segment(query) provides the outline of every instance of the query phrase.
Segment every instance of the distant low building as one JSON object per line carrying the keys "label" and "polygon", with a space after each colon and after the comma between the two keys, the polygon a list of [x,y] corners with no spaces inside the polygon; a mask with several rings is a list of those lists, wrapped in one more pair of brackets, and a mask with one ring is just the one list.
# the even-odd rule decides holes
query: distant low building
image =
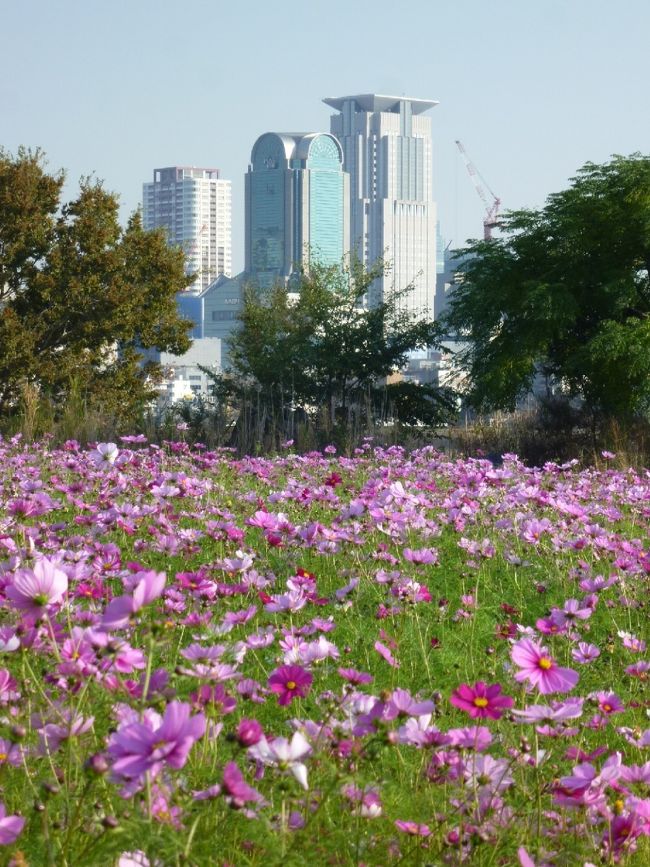
{"label": "distant low building", "polygon": [[210,395],[210,378],[201,368],[205,368],[216,374],[222,371],[222,341],[217,337],[204,337],[194,340],[188,352],[179,357],[171,353],[148,350],[144,353],[145,360],[158,362],[162,368],[163,378],[159,388],[158,405],[162,408],[182,400],[190,400],[197,397],[206,398]]}

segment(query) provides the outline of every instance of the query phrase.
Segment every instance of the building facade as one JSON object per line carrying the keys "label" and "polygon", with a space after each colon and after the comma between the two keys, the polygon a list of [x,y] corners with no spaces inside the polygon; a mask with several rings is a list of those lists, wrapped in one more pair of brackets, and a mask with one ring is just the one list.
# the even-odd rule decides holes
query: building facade
{"label": "building facade", "polygon": [[245,235],[245,271],[251,281],[264,288],[289,280],[294,272],[316,260],[325,265],[340,263],[348,248],[349,226],[349,179],[343,168],[343,154],[339,143],[334,136],[326,133],[271,133],[260,136],[253,147],[245,187],[246,230]]}
{"label": "building facade", "polygon": [[358,94],[322,100],[338,112],[331,119],[331,131],[341,144],[344,156],[343,169],[350,174],[350,248],[364,265],[370,266],[381,258],[390,266],[385,276],[375,282],[368,298],[370,304],[380,302],[390,289],[402,290],[410,286],[414,288],[399,304],[417,315],[431,318],[433,314],[436,279],[436,208],[432,191],[432,155],[431,120],[422,114],[437,105],[437,101],[375,94]]}
{"label": "building facade", "polygon": [[169,244],[182,246],[185,253],[187,272],[198,275],[191,289],[203,290],[220,275],[230,276],[232,272],[232,200],[231,181],[220,178],[219,169],[175,166],[155,169],[152,182],[143,184],[143,224],[146,229],[164,227],[167,231]]}

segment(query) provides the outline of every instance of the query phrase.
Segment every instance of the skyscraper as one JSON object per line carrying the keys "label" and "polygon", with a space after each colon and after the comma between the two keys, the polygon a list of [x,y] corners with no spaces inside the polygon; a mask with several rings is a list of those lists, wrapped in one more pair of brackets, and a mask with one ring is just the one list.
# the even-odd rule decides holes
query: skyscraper
{"label": "skyscraper", "polygon": [[390,267],[389,272],[374,284],[368,303],[379,302],[391,287],[401,290],[412,284],[414,290],[400,303],[408,310],[429,317],[433,315],[436,278],[436,208],[432,193],[432,159],[431,120],[422,114],[437,105],[437,101],[375,94],[359,94],[322,100],[339,112],[331,118],[331,131],[341,143],[344,155],[343,167],[350,175],[350,248],[367,267],[382,257]]}
{"label": "skyscraper", "polygon": [[143,183],[143,224],[146,229],[166,227],[169,244],[181,246],[185,252],[187,272],[198,273],[192,288],[199,290],[205,288],[220,275],[230,276],[232,271],[232,251],[231,182],[220,178],[218,169],[176,166],[155,169],[153,182]]}
{"label": "skyscraper", "polygon": [[298,266],[304,266],[314,259],[325,265],[339,263],[347,250],[349,231],[349,180],[342,167],[343,155],[339,142],[332,135],[325,133],[278,133],[268,132],[259,137],[253,147],[246,182],[246,213],[245,270],[252,280],[264,288],[289,279]]}

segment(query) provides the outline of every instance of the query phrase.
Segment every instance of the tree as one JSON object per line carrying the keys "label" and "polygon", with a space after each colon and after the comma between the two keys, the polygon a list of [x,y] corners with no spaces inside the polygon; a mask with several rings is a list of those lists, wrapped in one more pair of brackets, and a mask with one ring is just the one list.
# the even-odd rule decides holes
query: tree
{"label": "tree", "polygon": [[567,190],[550,196],[542,209],[509,212],[501,222],[502,238],[476,242],[464,251],[463,278],[453,294],[443,328],[469,342],[459,361],[469,377],[471,404],[480,409],[511,408],[530,387],[539,369],[561,383],[569,395],[580,397],[591,411],[621,418],[648,410],[650,395],[650,157],[635,154],[629,157],[617,156],[604,165],[585,164]]}
{"label": "tree", "polygon": [[303,418],[320,416],[328,437],[344,436],[380,418],[402,420],[408,423],[436,423],[455,409],[450,394],[428,387],[414,388],[412,383],[399,383],[386,387],[386,377],[405,366],[410,351],[436,344],[438,332],[433,322],[410,315],[399,302],[407,292],[396,292],[369,309],[363,302],[373,281],[383,272],[383,264],[367,270],[354,262],[348,267],[311,264],[290,292],[282,285],[264,293],[250,287],[246,294],[240,329],[232,336],[229,349],[231,373],[218,381],[218,394],[237,397],[254,411],[258,428],[275,429],[279,436],[291,435],[296,412]]}
{"label": "tree", "polygon": [[188,284],[182,250],[169,248],[162,231],[144,231],[138,213],[132,216],[125,230],[119,226],[117,197],[105,191],[99,182],[83,180],[77,199],[61,207],[60,202],[64,174],[47,174],[42,153],[21,149],[15,158],[0,149],[0,413],[13,411],[23,382],[34,384],[55,406],[62,406],[73,386],[87,404],[100,406],[125,422],[133,418],[150,394],[149,379],[154,369],[140,364],[140,347],[183,353],[189,346],[188,331],[191,326],[177,314],[175,295]]}

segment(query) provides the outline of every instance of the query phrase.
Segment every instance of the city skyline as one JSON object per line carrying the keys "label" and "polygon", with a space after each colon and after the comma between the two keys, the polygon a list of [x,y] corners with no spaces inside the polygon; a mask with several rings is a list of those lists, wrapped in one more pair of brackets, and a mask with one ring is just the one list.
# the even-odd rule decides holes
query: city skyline
{"label": "city skyline", "polygon": [[233,185],[233,274],[244,265],[244,182],[251,143],[264,131],[276,129],[328,130],[330,111],[319,100],[333,93],[414,93],[440,100],[431,116],[434,157],[433,191],[446,244],[481,236],[484,211],[454,141],[459,139],[502,202],[502,209],[541,206],[548,195],[562,189],[585,162],[604,162],[613,154],[648,150],[650,117],[646,111],[650,61],[644,39],[650,22],[650,7],[645,0],[626,0],[615,8],[605,0],[552,0],[526,5],[516,0],[433,2],[415,1],[401,14],[386,0],[353,4],[332,0],[294,9],[289,22],[257,0],[245,7],[188,0],[181,13],[168,0],[82,4],[76,0],[26,0],[6,6],[0,38],[0,144],[13,153],[21,145],[45,149],[51,170],[66,169],[65,199],[74,198],[80,178],[94,174],[121,197],[121,221],[140,205],[141,185],[153,166],[218,166]]}

